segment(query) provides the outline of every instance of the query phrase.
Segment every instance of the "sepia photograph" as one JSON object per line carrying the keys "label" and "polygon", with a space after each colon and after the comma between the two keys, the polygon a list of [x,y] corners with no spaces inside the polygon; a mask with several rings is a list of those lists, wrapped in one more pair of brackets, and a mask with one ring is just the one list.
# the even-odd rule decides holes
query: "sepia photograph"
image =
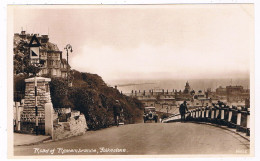
{"label": "sepia photograph", "polygon": [[8,118],[13,121],[9,128],[11,143],[8,147],[9,152],[15,157],[34,157],[77,156],[81,157],[96,156],[106,156],[110,157],[127,156],[145,157],[154,156],[178,157],[189,156],[223,156],[248,157],[254,155],[254,120],[252,116],[254,109],[254,20],[254,4],[167,4],[163,5],[8,5],[7,9],[8,33],[8,69],[11,74],[8,91],[11,96],[8,105],[9,114]]}

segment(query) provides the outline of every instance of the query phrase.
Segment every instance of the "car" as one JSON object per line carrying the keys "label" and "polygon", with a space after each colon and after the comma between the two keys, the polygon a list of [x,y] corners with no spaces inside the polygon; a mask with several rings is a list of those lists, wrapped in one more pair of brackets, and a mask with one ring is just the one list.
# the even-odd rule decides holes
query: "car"
{"label": "car", "polygon": [[143,114],[144,123],[147,123],[145,122],[149,120],[153,121],[154,120],[156,124],[158,120],[158,115],[155,110],[155,107],[145,107],[144,110],[144,116]]}

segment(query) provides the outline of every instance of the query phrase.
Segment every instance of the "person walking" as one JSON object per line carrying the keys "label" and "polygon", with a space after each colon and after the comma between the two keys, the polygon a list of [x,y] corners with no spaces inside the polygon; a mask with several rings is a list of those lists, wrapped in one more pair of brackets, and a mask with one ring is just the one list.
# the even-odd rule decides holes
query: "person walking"
{"label": "person walking", "polygon": [[122,110],[121,104],[120,104],[119,100],[116,100],[116,102],[114,106],[113,107],[114,117],[115,123],[118,127],[119,125],[119,121],[120,113]]}
{"label": "person walking", "polygon": [[188,111],[187,105],[185,100],[180,106],[179,109],[179,111],[181,115],[181,122],[185,122],[185,117],[186,111]]}

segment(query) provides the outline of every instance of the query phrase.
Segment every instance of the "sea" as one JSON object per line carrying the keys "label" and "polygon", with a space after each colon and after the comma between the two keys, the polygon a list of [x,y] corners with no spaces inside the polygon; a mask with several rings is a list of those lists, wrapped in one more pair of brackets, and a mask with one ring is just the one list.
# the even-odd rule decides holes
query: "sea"
{"label": "sea", "polygon": [[125,79],[117,80],[112,80],[106,81],[107,85],[113,87],[117,86],[118,90],[124,94],[131,93],[132,90],[141,91],[148,91],[152,89],[162,89],[170,91],[168,92],[175,90],[181,90],[183,91],[187,82],[189,83],[191,89],[196,91],[200,90],[204,90],[211,89],[211,91],[215,91],[216,89],[217,88],[221,86],[224,87],[232,85],[233,86],[243,86],[245,90],[246,89],[250,89],[250,79],[242,78],[238,78],[234,79],[192,79],[188,80],[180,79],[172,79],[152,80],[123,80]]}

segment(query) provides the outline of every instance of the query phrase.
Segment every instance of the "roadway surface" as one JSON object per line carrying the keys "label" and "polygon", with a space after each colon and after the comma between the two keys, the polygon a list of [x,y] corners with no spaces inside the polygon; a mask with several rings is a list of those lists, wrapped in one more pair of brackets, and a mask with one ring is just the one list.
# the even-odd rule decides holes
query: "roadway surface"
{"label": "roadway surface", "polygon": [[[179,122],[175,123],[147,123],[133,124],[108,128],[96,131],[89,131],[84,135],[58,141],[42,143],[37,145],[25,146],[14,146],[14,156],[20,155],[76,155],[105,155],[144,155],[148,154],[152,155],[157,154],[165,154],[163,155],[172,154],[242,154],[249,153],[249,142],[236,134],[226,130],[217,127],[192,123],[182,123]],[[38,150],[34,149],[38,147]]]}

